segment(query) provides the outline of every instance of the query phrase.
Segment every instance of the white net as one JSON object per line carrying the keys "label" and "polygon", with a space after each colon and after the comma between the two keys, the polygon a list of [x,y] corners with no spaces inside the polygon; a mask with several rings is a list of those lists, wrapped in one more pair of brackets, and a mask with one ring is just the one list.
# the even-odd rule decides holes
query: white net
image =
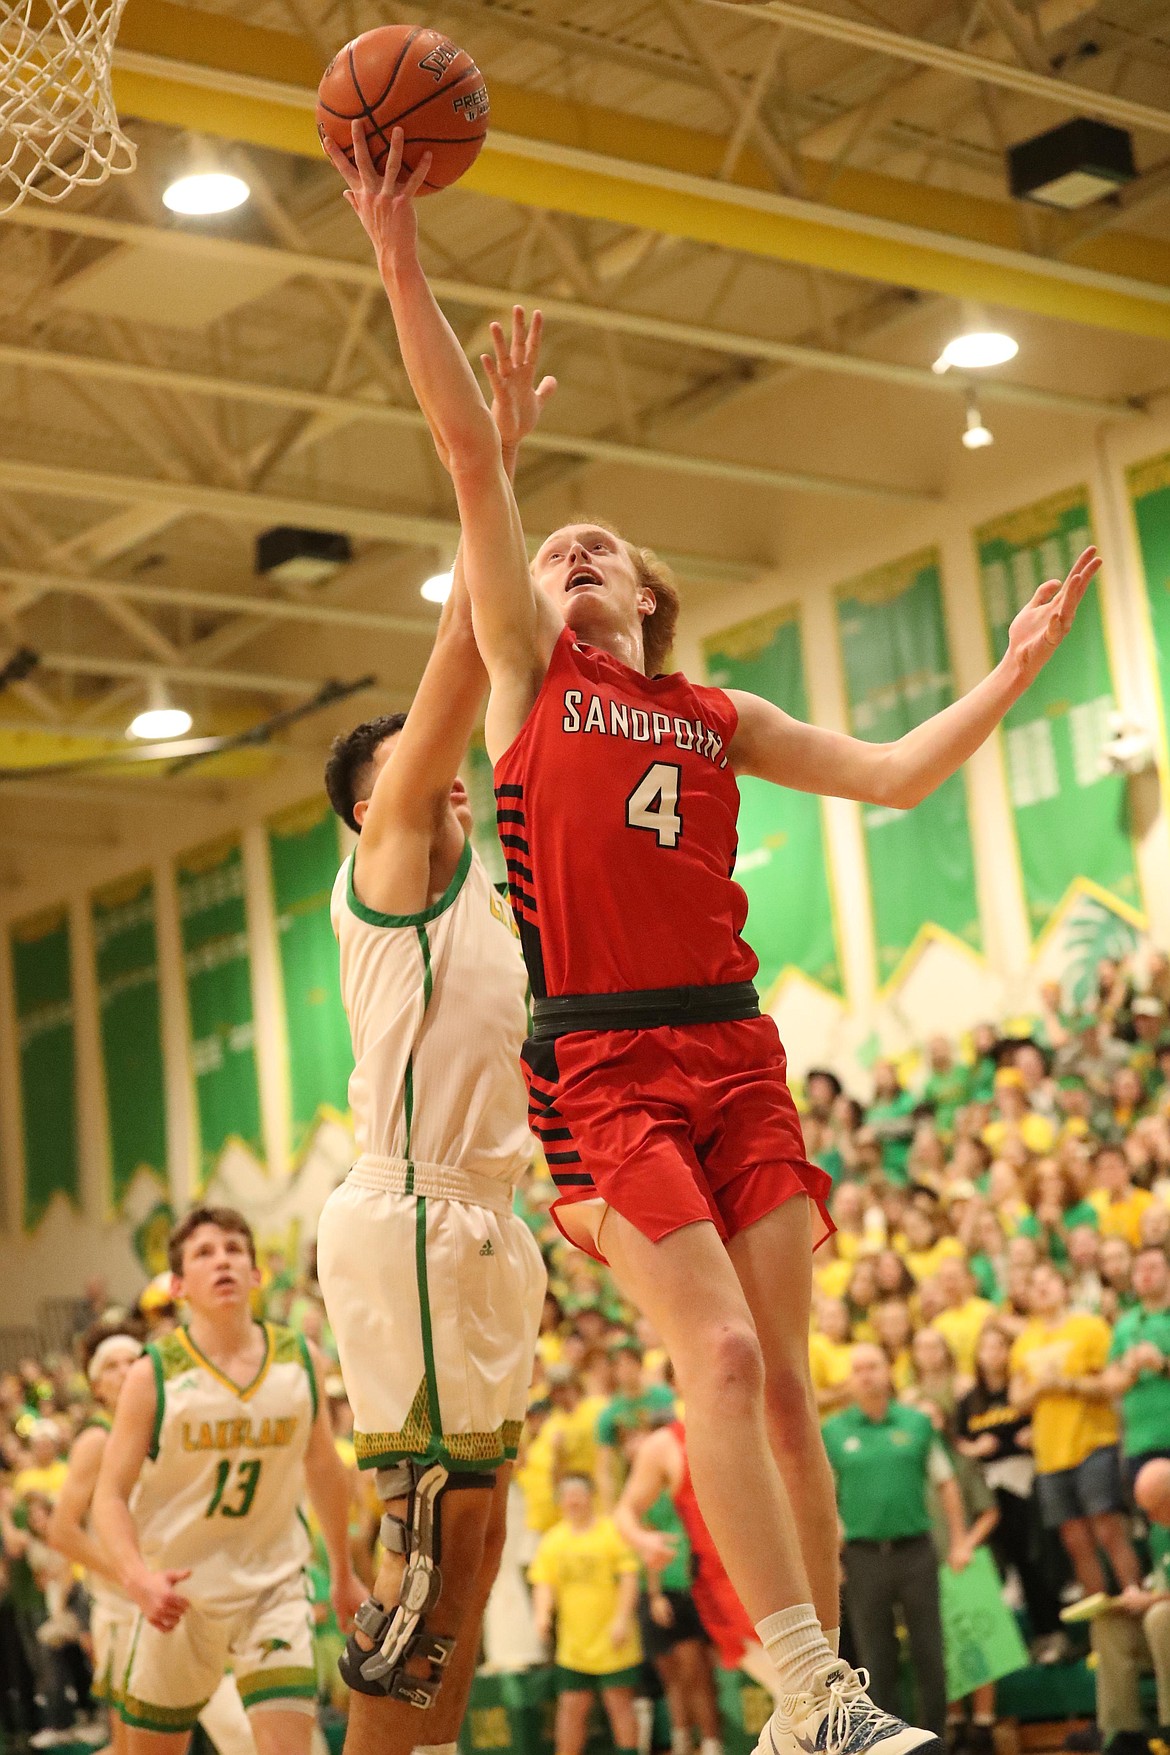
{"label": "white net", "polygon": [[103,182],[109,175],[134,169],[136,150],[119,125],[111,84],[113,47],[125,0],[0,0],[0,213],[12,211],[28,195],[51,203],[61,200],[76,186]]}

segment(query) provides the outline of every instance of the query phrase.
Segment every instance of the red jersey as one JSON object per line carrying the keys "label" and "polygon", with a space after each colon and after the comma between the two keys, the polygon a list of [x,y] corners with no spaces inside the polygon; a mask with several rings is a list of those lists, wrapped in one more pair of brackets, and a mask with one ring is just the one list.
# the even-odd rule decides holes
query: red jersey
{"label": "red jersey", "polygon": [[683,1475],[672,1501],[691,1545],[693,1569],[691,1592],[701,1620],[725,1668],[738,1668],[747,1645],[758,1642],[758,1636],[730,1581],[705,1522],[694,1491],[687,1457],[685,1425],[676,1419],[669,1428],[678,1440],[682,1455]]}
{"label": "red jersey", "polygon": [[738,788],[726,754],[737,725],[737,713],[724,690],[692,684],[680,673],[649,678],[595,647],[580,644],[567,627],[556,642],[544,682],[523,728],[495,767],[497,814],[513,904],[534,997],[617,993],[682,986],[706,987],[752,980],[759,963],[741,936],[747,913],[747,895],[732,879],[737,845]]}

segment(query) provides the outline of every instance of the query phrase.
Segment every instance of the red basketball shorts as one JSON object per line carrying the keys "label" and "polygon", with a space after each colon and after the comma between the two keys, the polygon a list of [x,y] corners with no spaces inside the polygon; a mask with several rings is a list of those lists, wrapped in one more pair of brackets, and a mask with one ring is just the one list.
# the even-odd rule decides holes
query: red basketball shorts
{"label": "red basketball shorts", "polygon": [[815,1202],[814,1235],[818,1243],[833,1228],[826,1209],[831,1179],[806,1159],[799,1118],[786,1082],[786,1058],[773,1020],[765,1016],[734,1021],[599,1032],[575,1032],[553,1039],[529,1039],[523,1051],[531,1127],[542,1147],[559,1194],[552,1213],[563,1234],[600,1260],[605,1258],[580,1235],[585,1227],[566,1229],[567,1207],[600,1198],[654,1242],[691,1223],[709,1219],[726,1242],[795,1195],[806,1195]]}

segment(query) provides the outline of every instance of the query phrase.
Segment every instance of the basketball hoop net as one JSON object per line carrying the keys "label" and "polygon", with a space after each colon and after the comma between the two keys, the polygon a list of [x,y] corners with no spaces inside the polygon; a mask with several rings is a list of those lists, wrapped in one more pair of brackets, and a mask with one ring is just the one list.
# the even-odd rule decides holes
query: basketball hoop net
{"label": "basketball hoop net", "polygon": [[134,169],[136,149],[120,127],[111,88],[113,46],[126,0],[0,0],[0,214],[10,212],[29,195],[47,202],[61,201],[76,186],[102,183],[109,175]]}

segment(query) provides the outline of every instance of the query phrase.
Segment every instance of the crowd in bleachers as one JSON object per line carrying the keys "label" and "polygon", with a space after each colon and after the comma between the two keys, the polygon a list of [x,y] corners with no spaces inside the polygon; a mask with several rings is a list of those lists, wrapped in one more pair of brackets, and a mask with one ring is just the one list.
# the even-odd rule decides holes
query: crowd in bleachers
{"label": "crowd in bleachers", "polygon": [[[1145,950],[1124,964],[1102,963],[1093,991],[1074,1006],[1054,983],[1033,1015],[929,1044],[845,1082],[831,1069],[810,1071],[798,1087],[808,1155],[832,1176],[835,1232],[817,1252],[810,1354],[814,1392],[826,1426],[854,1409],[861,1353],[869,1374],[885,1372],[897,1403],[927,1416],[959,1482],[969,1532],[989,1541],[1037,1663],[1061,1662],[1085,1634],[1061,1620],[1070,1603],[1122,1598],[1135,1618],[1147,1612],[1148,1528],[1134,1512],[1133,1483],[1142,1465],[1170,1450],[1170,958]],[[517,1194],[518,1207],[542,1246],[551,1275],[517,1477],[525,1534],[516,1552],[532,1564],[539,1635],[550,1616],[551,1532],[604,1528],[644,1435],[677,1417],[670,1362],[648,1325],[623,1302],[604,1270],[563,1243],[549,1215],[553,1186],[538,1166]],[[51,1744],[95,1722],[87,1687],[85,1592],[45,1538],[71,1440],[87,1416],[87,1387],[73,1354],[25,1359],[0,1381],[0,1724]],[[304,1330],[330,1355],[332,1342],[309,1256],[302,1268],[270,1250],[265,1259],[264,1313]],[[618,1613],[626,1564],[615,1562],[610,1631],[626,1636],[607,1674],[633,1673],[642,1656],[648,1620]],[[353,1539],[368,1577],[378,1515],[355,1469]],[[145,1328],[175,1319],[163,1286],[151,1286],[136,1313]],[[108,1312],[100,1286],[79,1300],[77,1331]],[[343,1385],[331,1380],[340,1448],[352,1466]],[[338,1638],[320,1587],[323,1653]],[[965,1732],[974,1749],[987,1716],[985,1700]],[[621,1747],[630,1732],[610,1714]]]}

